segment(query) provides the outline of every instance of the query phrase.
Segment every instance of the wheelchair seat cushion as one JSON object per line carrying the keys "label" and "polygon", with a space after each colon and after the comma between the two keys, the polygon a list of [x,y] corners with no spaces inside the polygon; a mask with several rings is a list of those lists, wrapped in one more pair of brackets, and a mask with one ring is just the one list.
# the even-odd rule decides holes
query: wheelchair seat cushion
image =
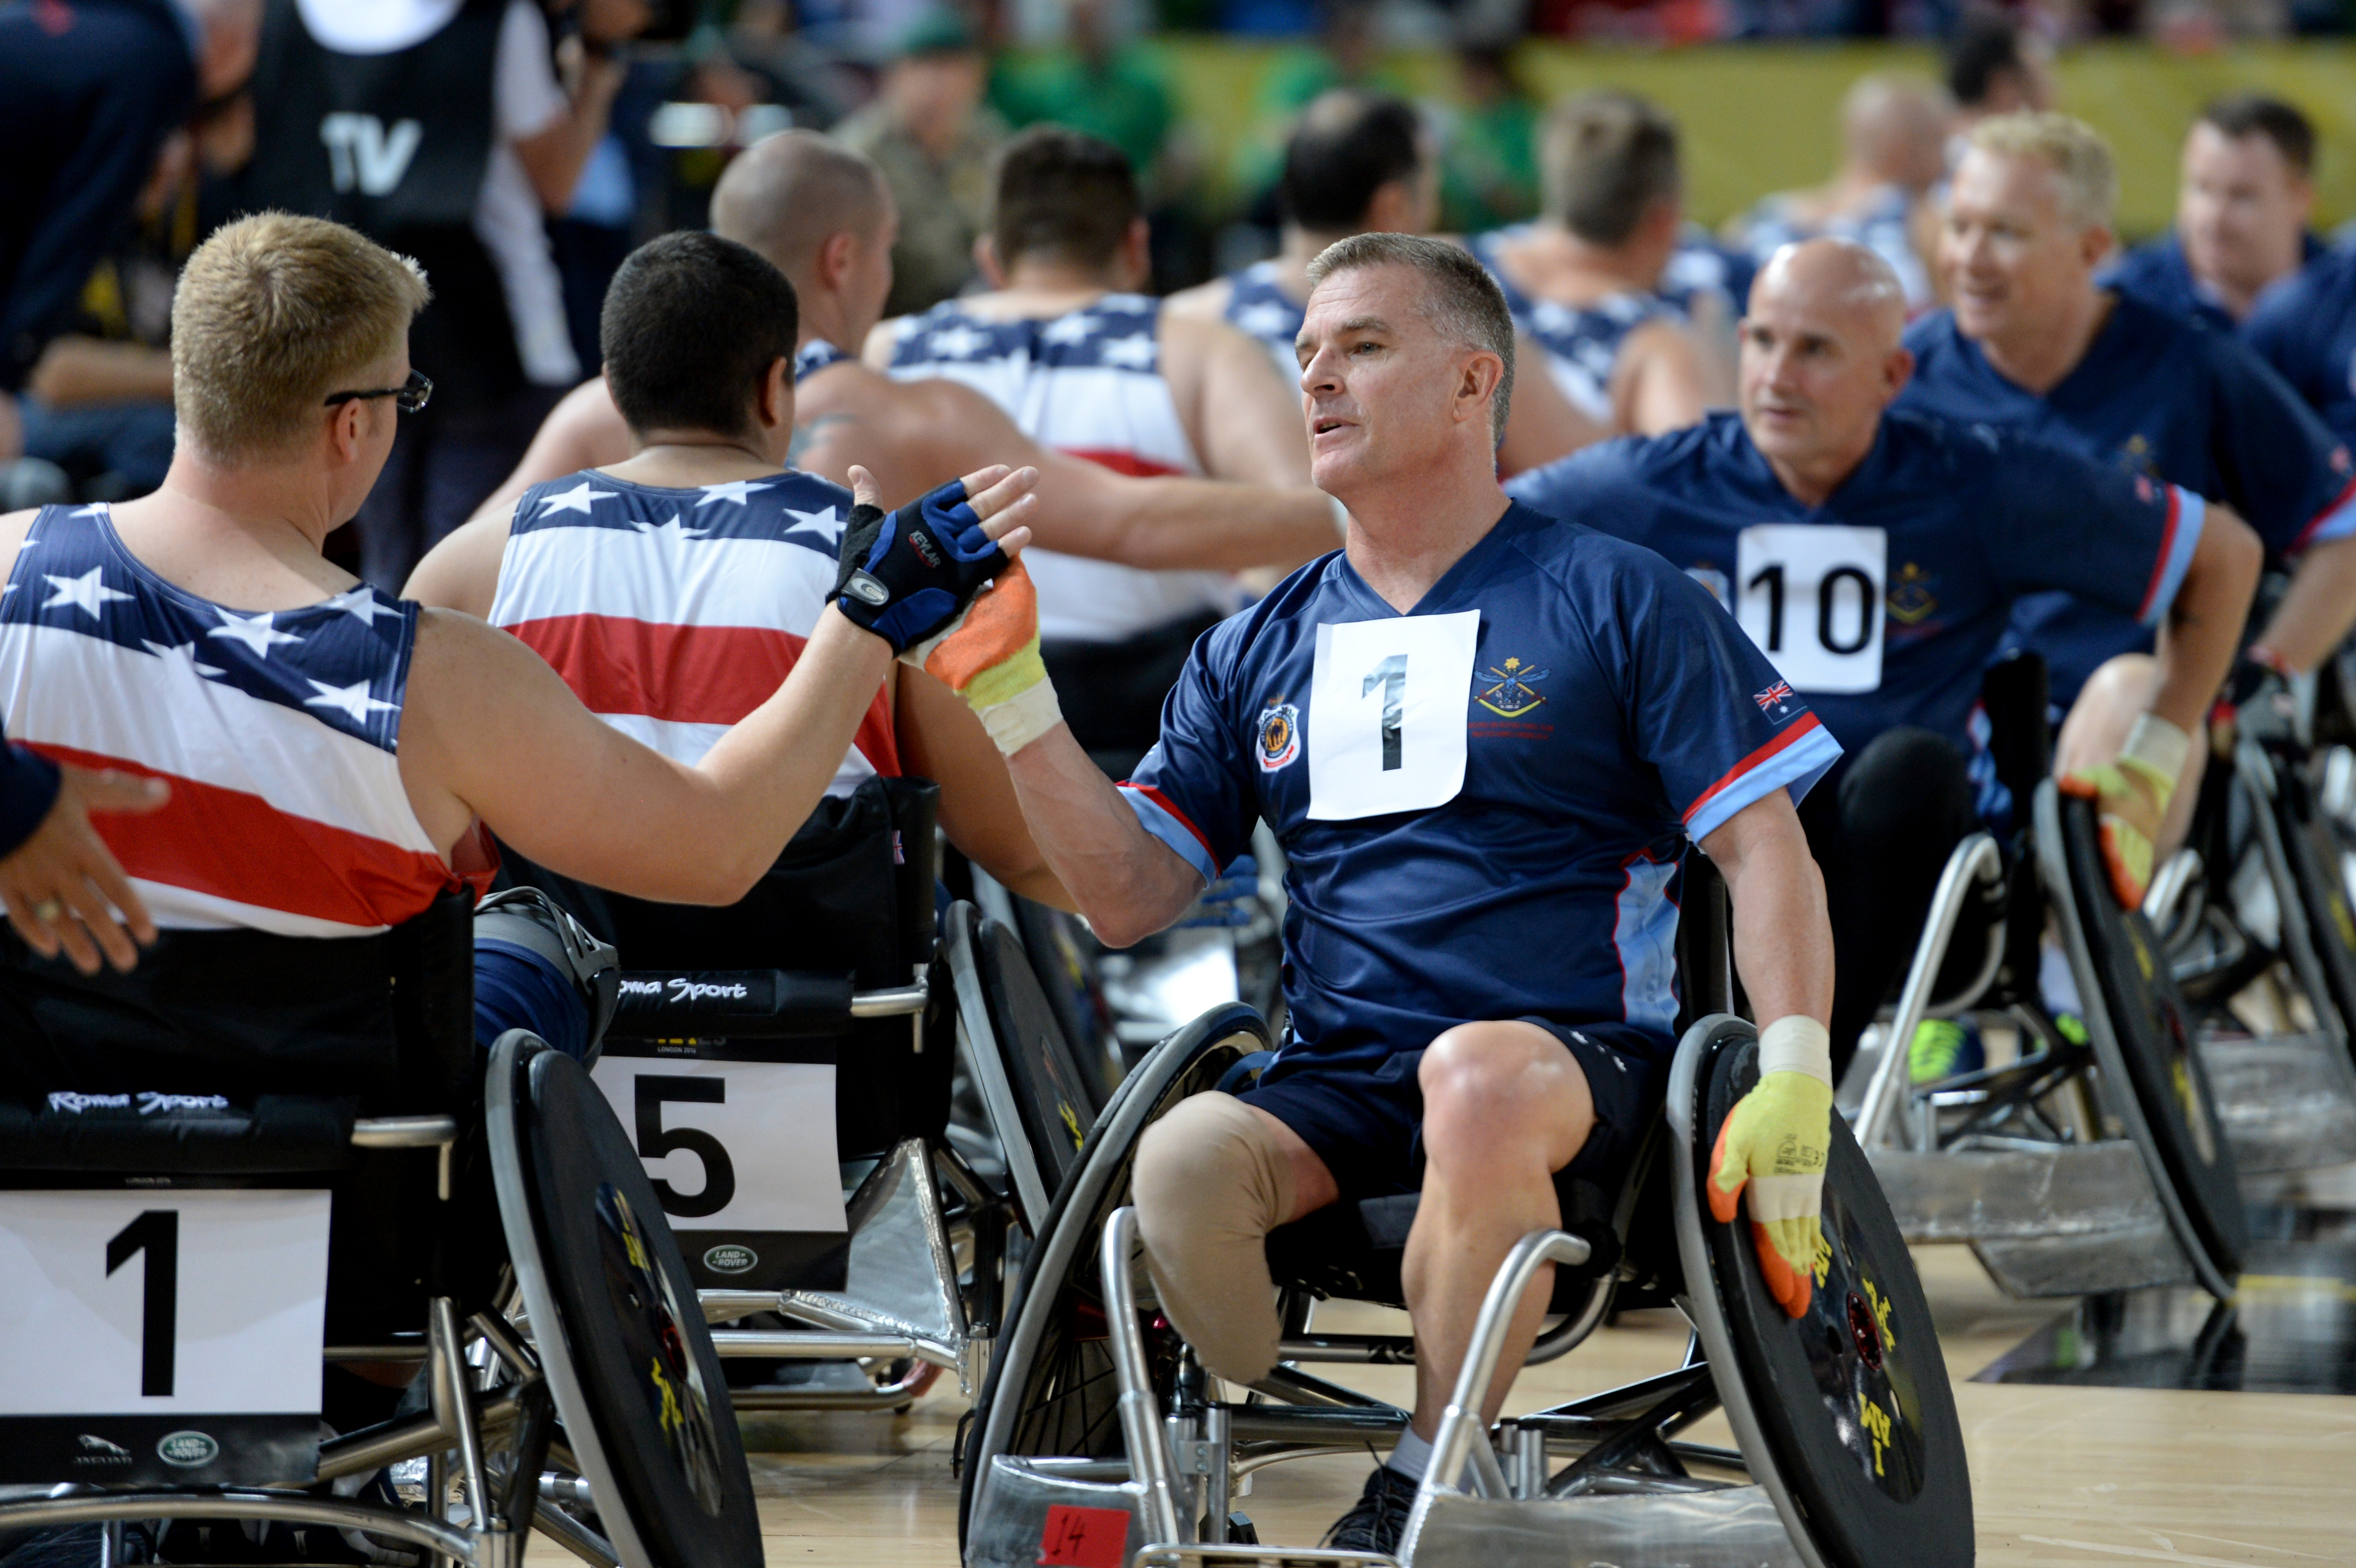
{"label": "wheelchair seat cushion", "polygon": [[53,1093],[40,1109],[0,1101],[0,1171],[115,1175],[222,1176],[327,1173],[343,1170],[355,1163],[351,1137],[357,1101],[279,1095],[260,1097],[250,1110],[238,1110],[218,1096],[164,1096],[146,1091],[118,1094]]}

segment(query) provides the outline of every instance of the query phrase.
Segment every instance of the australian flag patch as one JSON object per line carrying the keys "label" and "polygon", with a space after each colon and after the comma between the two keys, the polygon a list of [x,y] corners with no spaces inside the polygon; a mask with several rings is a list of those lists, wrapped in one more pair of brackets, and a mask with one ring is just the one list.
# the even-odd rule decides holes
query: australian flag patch
{"label": "australian flag patch", "polygon": [[1800,710],[1794,692],[1788,682],[1779,680],[1753,695],[1752,699],[1765,715],[1779,724],[1795,715]]}

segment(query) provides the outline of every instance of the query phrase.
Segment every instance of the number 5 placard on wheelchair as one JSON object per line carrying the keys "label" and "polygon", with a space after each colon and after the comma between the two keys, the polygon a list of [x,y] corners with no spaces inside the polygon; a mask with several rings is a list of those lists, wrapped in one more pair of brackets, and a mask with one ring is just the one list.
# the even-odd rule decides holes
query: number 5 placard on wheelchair
{"label": "number 5 placard on wheelchair", "polygon": [[1737,618],[1745,631],[1798,693],[1849,693],[1875,691],[1880,683],[1886,618],[1882,610],[1888,552],[1886,531],[1879,528],[1826,524],[1754,524],[1738,536]]}
{"label": "number 5 placard on wheelchair", "polygon": [[0,1191],[0,1483],[175,1484],[307,1480],[316,1472],[330,1201],[327,1190],[188,1187],[177,1182],[165,1187]]}
{"label": "number 5 placard on wheelchair", "polygon": [[848,1223],[837,1153],[835,1042],[824,1039],[666,1041],[609,1039],[593,1075],[641,1156],[700,1289],[841,1289],[848,1253]]}

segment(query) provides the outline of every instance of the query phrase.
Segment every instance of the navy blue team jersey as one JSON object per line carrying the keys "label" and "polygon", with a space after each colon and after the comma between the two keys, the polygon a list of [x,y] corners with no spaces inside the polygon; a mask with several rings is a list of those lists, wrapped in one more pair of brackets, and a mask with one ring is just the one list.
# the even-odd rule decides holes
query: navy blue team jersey
{"label": "navy blue team jersey", "polygon": [[2315,410],[2342,442],[2356,440],[2356,251],[2326,251],[2291,278],[2274,285],[2260,297],[2244,328],[2244,340]]}
{"label": "navy blue team jersey", "polygon": [[1896,725],[1924,726],[1971,750],[1966,725],[1986,662],[2002,640],[2014,602],[2037,589],[2065,590],[2144,625],[2158,624],[2174,598],[2197,543],[2205,510],[2200,497],[2016,435],[1904,413],[1887,414],[1867,459],[1823,505],[1810,508],[1784,489],[1735,414],[1722,412],[1685,431],[1602,444],[1514,479],[1508,493],[1537,510],[1651,548],[1699,581],[1730,607],[1850,755]]}
{"label": "navy blue team jersey", "polygon": [[[1896,407],[2018,431],[2233,507],[2279,560],[2316,542],[2356,532],[2356,477],[2346,450],[2280,379],[2241,342],[2121,295],[2076,368],[2042,398],[1999,375],[1944,309],[1914,324],[1905,339],[1917,357],[1916,373]],[[2098,664],[2120,653],[2151,649],[2150,629],[2107,607],[2063,594],[2032,595],[2016,607],[2008,646],[2029,646],[2043,654],[2051,671],[2054,700],[2066,704]],[[2074,534],[2064,531],[2053,542],[2074,549]]]}
{"label": "navy blue team jersey", "polygon": [[1230,275],[1230,295],[1222,318],[1265,346],[1288,383],[1297,381],[1299,371],[1297,338],[1305,318],[1305,306],[1293,302],[1278,282],[1280,269],[1274,260],[1264,260]]}
{"label": "navy blue team jersey", "polygon": [[[2098,284],[2138,299],[2168,314],[2192,320],[2218,331],[2232,333],[2238,326],[2218,295],[2192,274],[2179,237],[2174,231],[2134,249],[2097,278]],[[2303,262],[2312,262],[2324,252],[2322,243],[2311,233],[2303,235]]]}
{"label": "navy blue team jersey", "polygon": [[1307,1065],[1371,1069],[1462,1022],[1536,1016],[1570,1026],[1615,1024],[1665,1056],[1677,1011],[1674,950],[1681,851],[1776,788],[1799,797],[1840,755],[1835,740],[1704,591],[1658,556],[1515,505],[1404,618],[1366,586],[1338,551],[1298,570],[1265,599],[1203,637],[1164,705],[1161,739],[1122,789],[1145,827],[1207,878],[1246,849],[1256,819],[1267,820],[1289,856],[1283,977],[1293,1036],[1264,1084]]}

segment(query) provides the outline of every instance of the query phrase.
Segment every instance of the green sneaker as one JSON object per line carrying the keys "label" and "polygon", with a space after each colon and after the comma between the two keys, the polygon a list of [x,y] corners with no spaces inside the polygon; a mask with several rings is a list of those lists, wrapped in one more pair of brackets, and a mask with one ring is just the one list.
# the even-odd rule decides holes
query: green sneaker
{"label": "green sneaker", "polygon": [[1985,1056],[1976,1030],[1952,1020],[1926,1019],[1920,1024],[1909,1047],[1908,1062],[1911,1079],[1915,1086],[1932,1083],[1975,1070],[1985,1065]]}

